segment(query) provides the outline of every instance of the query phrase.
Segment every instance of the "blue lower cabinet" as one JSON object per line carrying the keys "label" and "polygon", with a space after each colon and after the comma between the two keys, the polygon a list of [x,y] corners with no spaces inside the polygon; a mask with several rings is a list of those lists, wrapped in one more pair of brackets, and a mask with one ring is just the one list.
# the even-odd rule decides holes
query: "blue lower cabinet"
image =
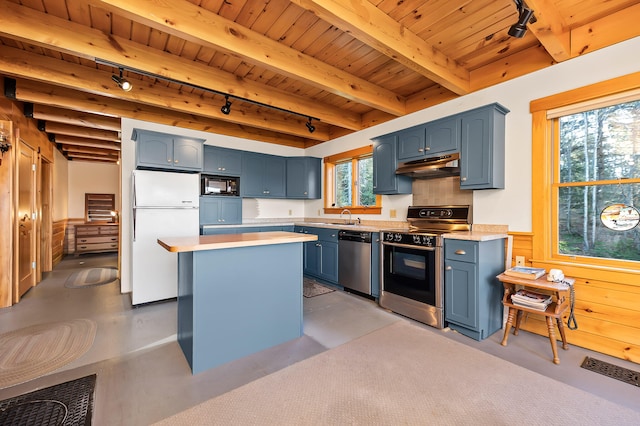
{"label": "blue lower cabinet", "polygon": [[338,284],[338,230],[334,229],[307,227],[295,227],[295,232],[314,234],[318,236],[318,241],[306,242],[304,245],[303,263],[304,267],[304,274],[312,276],[331,283]]}
{"label": "blue lower cabinet", "polygon": [[483,340],[502,328],[503,314],[502,298],[503,292],[503,287],[496,277],[504,270],[505,260],[504,240],[476,241],[445,239],[445,319],[451,328],[469,337],[479,340]]}

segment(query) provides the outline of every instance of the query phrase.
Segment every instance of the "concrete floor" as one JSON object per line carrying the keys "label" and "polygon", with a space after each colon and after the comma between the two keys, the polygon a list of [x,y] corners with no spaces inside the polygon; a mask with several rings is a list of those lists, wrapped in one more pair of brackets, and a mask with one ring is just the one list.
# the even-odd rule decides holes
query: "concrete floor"
{"label": "concrete floor", "polygon": [[[118,283],[88,288],[72,289],[64,287],[67,276],[81,268],[117,265],[116,255],[85,255],[78,257],[68,256],[36,287],[30,290],[16,306],[0,309],[0,334],[34,324],[78,318],[90,318],[98,323],[97,337],[92,348],[78,360],[51,374],[7,389],[0,389],[0,400],[91,374],[97,374],[93,420],[96,425],[147,425],[266,375],[397,321],[408,319],[379,308],[375,302],[362,297],[339,291],[304,299],[304,336],[295,340],[193,376],[176,340],[176,302],[158,303],[131,309],[130,296],[120,294]],[[511,337],[507,348],[500,345],[502,333],[498,332],[481,343],[450,330],[438,330],[425,325],[425,329],[445,336],[633,409],[640,411],[640,388],[580,368],[581,361],[588,356],[638,371],[638,365],[573,346],[567,351],[560,350],[561,365],[552,364],[548,338],[525,332]]]}

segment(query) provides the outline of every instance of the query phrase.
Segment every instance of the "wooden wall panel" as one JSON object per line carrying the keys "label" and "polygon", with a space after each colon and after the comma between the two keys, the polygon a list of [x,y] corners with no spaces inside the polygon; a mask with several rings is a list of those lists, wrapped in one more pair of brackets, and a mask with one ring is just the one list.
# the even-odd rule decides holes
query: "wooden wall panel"
{"label": "wooden wall panel", "polygon": [[59,263],[60,263],[64,255],[65,237],[67,226],[67,220],[62,220],[60,221],[55,221],[53,224],[52,247],[52,262],[54,267]]}
{"label": "wooden wall panel", "polygon": [[[570,331],[566,326],[569,315],[568,311],[563,317],[568,343],[612,356],[638,363],[640,363],[640,286],[591,278],[595,274],[583,271],[579,274],[590,278],[576,276],[575,287],[575,306],[574,310],[578,329]],[[513,237],[513,264],[516,256],[525,256],[527,265],[531,265],[533,234],[510,233]],[[548,337],[547,327],[543,316],[530,314],[521,325],[521,329]],[[616,274],[610,274],[611,279],[616,279]],[[548,268],[546,265],[533,265]],[[549,347],[549,358],[552,351]],[[562,349],[559,356],[562,360]]]}

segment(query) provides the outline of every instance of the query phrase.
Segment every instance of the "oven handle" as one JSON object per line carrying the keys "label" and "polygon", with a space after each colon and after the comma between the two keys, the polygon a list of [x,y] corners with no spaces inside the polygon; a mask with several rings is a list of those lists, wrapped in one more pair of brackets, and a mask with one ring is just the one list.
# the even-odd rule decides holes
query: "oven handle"
{"label": "oven handle", "polygon": [[383,245],[387,245],[389,246],[406,248],[413,249],[429,251],[434,251],[439,248],[441,248],[440,246],[434,247],[417,246],[415,245],[402,244],[387,242],[382,242]]}

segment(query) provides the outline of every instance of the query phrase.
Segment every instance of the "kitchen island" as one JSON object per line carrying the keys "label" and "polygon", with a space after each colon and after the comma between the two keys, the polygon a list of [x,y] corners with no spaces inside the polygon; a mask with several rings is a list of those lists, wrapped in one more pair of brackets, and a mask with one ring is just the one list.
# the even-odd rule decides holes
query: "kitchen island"
{"label": "kitchen island", "polygon": [[303,332],[302,316],[303,242],[316,240],[318,236],[288,232],[261,232],[251,233],[159,238],[158,243],[167,250],[178,253],[178,342],[194,374],[195,374],[302,336]]}

